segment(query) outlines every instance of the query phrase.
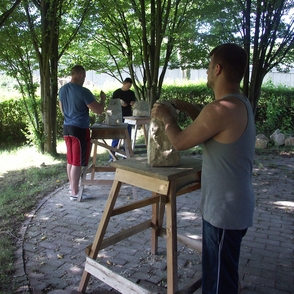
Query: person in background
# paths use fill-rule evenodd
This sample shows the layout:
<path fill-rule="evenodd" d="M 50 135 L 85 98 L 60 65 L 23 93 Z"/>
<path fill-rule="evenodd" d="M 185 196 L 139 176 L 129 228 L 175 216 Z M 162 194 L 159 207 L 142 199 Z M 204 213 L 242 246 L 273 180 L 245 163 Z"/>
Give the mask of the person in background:
<path fill-rule="evenodd" d="M 122 87 L 114 91 L 113 96 L 112 94 L 112 99 L 119 99 L 121 100 L 122 112 L 122 116 L 132 116 L 132 107 L 135 103 L 136 99 L 135 93 L 131 90 L 130 89 L 132 86 L 132 79 L 128 77 L 123 82 Z M 118 147 L 119 139 L 116 139 L 112 140 L 112 147 L 116 148 Z M 131 140 L 132 125 L 128 125 L 128 132 Z M 110 155 L 110 160 L 111 162 L 113 159 Z"/>
<path fill-rule="evenodd" d="M 216 293 L 237 294 L 239 277 L 238 272 L 239 258 L 242 238 L 253 223 L 253 215 L 255 203 L 255 198 L 252 183 L 252 174 L 255 145 L 255 128 L 253 112 L 249 101 L 240 91 L 240 84 L 247 66 L 248 58 L 245 50 L 238 45 L 232 43 L 219 45 L 210 52 L 210 61 L 207 73 L 207 86 L 214 90 L 215 100 L 207 105 L 200 111 L 188 102 L 173 99 L 172 103 L 181 111 L 186 111 L 194 121 L 188 127 L 182 130 L 178 125 L 166 106 L 156 102 L 151 112 L 151 117 L 155 117 L 163 122 L 167 136 L 176 150 L 185 150 L 203 143 L 203 155 L 201 185 L 201 209 L 203 217 L 202 234 L 202 293 L 207 294 Z"/>
<path fill-rule="evenodd" d="M 89 126 L 90 124 L 89 109 L 97 114 L 101 114 L 104 110 L 106 95 L 105 93 L 101 91 L 100 96 L 100 102 L 97 102 L 94 96 L 89 89 L 83 87 L 86 75 L 85 69 L 80 65 L 75 65 L 71 70 L 71 81 L 60 88 L 59 95 L 59 103 L 60 109 L 64 116 L 63 133 L 67 149 L 67 173 L 70 185 L 71 194 L 70 199 L 75 201 L 78 197 L 79 187 L 79 178 L 80 180 L 82 166 L 87 166 L 90 154 L 90 131 Z"/>

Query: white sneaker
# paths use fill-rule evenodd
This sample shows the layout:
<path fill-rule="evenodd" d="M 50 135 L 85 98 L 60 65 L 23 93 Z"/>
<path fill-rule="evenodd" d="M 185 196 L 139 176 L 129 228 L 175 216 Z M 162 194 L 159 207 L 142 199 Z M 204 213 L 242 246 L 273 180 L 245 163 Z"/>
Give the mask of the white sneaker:
<path fill-rule="evenodd" d="M 83 193 L 81 199 L 83 200 L 87 199 L 91 199 L 94 197 L 84 194 Z M 76 201 L 78 199 L 78 195 L 71 195 L 70 198 L 70 200 Z"/>
<path fill-rule="evenodd" d="M 69 199 L 74 201 L 78 199 L 78 195 L 72 195 L 69 197 L 71 198 Z"/>

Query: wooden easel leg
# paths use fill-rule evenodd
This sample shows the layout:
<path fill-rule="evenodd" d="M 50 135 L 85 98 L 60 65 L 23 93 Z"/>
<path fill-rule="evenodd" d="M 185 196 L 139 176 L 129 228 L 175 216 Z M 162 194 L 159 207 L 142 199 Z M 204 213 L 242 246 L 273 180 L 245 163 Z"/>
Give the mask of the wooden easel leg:
<path fill-rule="evenodd" d="M 146 129 L 146 125 L 142 125 L 143 129 L 145 142 L 146 148 L 148 147 L 148 133 Z"/>
<path fill-rule="evenodd" d="M 167 202 L 166 207 L 166 233 L 167 255 L 166 257 L 167 261 L 167 294 L 175 294 L 178 290 L 178 278 L 177 263 L 178 265 L 177 256 L 177 223 L 176 218 L 177 220 L 176 212 L 177 214 L 176 205 L 176 194 L 175 183 L 171 182 L 170 190 L 169 190 Z"/>
<path fill-rule="evenodd" d="M 134 136 L 132 142 L 132 148 L 134 151 L 135 147 L 136 140 L 138 125 L 137 127 L 137 123 L 134 128 Z"/>
<path fill-rule="evenodd" d="M 161 199 L 162 199 L 159 203 L 154 203 L 152 206 L 152 224 L 153 224 L 151 232 L 151 253 L 153 254 L 157 254 L 158 252 L 158 239 L 160 231 L 162 227 L 164 215 L 165 207 L 166 202 L 163 199 L 166 199 L 162 197 Z M 151 196 L 157 196 L 158 194 L 153 192 Z"/>
<path fill-rule="evenodd" d="M 125 149 L 126 158 L 131 158 L 133 155 L 133 151 L 131 147 L 131 143 L 128 132 L 129 131 L 125 130 L 125 134 L 126 138 L 124 141 L 124 145 Z M 139 199 L 137 197 L 136 189 L 133 185 L 132 187 L 133 199 L 135 200 Z"/>
<path fill-rule="evenodd" d="M 153 254 L 157 254 L 158 252 L 158 238 L 159 232 L 158 221 L 159 203 L 157 202 L 153 204 L 152 205 L 152 216 L 151 223 L 152 221 L 151 234 L 151 253 Z M 152 192 L 152 196 L 156 196 L 157 194 L 158 193 Z"/>
<path fill-rule="evenodd" d="M 89 253 L 89 257 L 96 260 L 101 245 L 108 225 L 111 215 L 121 187 L 122 183 L 114 179 L 113 183 L 104 211 L 97 230 L 96 234 Z M 87 287 L 88 281 L 89 283 L 90 274 L 84 270 L 80 284 L 78 290 L 79 292 L 84 293 Z"/>

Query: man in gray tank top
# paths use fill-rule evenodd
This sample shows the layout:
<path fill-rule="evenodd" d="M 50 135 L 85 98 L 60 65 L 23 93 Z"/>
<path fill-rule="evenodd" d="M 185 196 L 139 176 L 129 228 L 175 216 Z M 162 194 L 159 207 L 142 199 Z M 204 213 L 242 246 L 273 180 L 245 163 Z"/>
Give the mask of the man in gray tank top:
<path fill-rule="evenodd" d="M 177 123 L 167 107 L 163 104 L 155 103 L 150 115 L 160 120 L 164 123 L 167 136 L 176 150 L 185 150 L 203 143 L 203 157 L 201 185 L 201 208 L 203 216 L 202 257 L 202 293 L 209 294 L 215 293 L 238 294 L 238 269 L 241 241 L 249 226 L 252 226 L 255 198 L 252 185 L 252 169 L 255 144 L 255 128 L 253 112 L 250 104 L 247 98 L 240 93 L 240 83 L 243 77 L 248 60 L 245 50 L 236 44 L 222 44 L 213 49 L 210 54 L 210 61 L 207 73 L 207 86 L 214 90 L 215 100 L 207 105 L 201 110 L 187 102 L 175 99 L 171 102 L 181 111 L 186 111 L 194 121 L 188 127 L 182 130 Z"/>

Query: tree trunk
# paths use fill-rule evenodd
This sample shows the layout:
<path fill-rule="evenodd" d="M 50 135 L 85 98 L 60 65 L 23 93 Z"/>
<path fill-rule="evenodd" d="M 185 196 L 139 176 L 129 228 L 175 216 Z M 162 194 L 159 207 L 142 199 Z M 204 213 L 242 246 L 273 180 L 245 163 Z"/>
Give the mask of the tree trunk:
<path fill-rule="evenodd" d="M 252 76 L 249 89 L 249 93 L 248 98 L 251 104 L 254 114 L 256 114 L 257 105 L 261 95 L 261 88 L 262 84 L 265 74 L 262 70 L 256 71 L 253 70 L 252 72 Z"/>

